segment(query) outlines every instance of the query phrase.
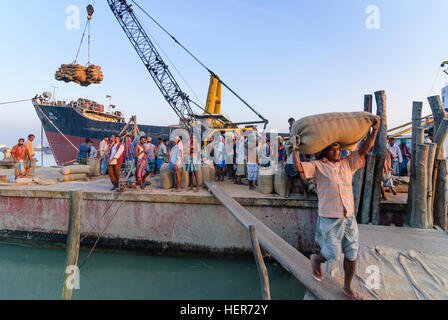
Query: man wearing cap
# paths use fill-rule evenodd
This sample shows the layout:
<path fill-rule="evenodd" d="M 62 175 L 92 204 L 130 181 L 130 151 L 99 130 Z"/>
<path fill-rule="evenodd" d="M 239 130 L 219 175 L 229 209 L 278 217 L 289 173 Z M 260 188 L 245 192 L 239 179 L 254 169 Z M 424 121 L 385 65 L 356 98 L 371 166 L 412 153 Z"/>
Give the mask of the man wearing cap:
<path fill-rule="evenodd" d="M 359 246 L 359 236 L 356 218 L 354 214 L 354 200 L 352 184 L 352 177 L 357 170 L 365 165 L 364 157 L 373 147 L 379 128 L 381 118 L 377 117 L 372 131 L 359 149 L 346 157 L 340 159 L 341 147 L 339 143 L 334 143 L 322 151 L 322 160 L 301 163 L 297 150 L 298 144 L 294 144 L 293 158 L 295 166 L 302 179 L 316 178 L 318 199 L 318 210 L 319 214 L 316 231 L 316 242 L 320 245 L 321 251 L 311 256 L 311 263 L 314 277 L 318 281 L 322 281 L 321 263 L 335 260 L 342 251 L 344 255 L 344 271 L 345 275 L 343 291 L 346 296 L 355 300 L 362 300 L 362 298 L 352 291 L 351 284 L 356 268 L 356 262 Z"/>

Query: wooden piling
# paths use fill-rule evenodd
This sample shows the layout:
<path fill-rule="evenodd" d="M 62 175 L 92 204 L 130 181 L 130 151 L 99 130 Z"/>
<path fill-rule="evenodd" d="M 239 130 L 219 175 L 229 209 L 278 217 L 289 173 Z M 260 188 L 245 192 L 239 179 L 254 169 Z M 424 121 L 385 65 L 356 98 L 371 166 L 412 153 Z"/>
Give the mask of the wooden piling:
<path fill-rule="evenodd" d="M 361 224 L 365 224 L 369 223 L 370 219 L 370 212 L 372 196 L 373 179 L 374 175 L 375 161 L 375 155 L 371 153 L 366 155 L 365 177 L 364 182 L 364 188 L 362 204 L 361 213 Z"/>
<path fill-rule="evenodd" d="M 373 182 L 372 199 L 372 223 L 378 226 L 380 218 L 381 183 L 383 176 L 384 165 L 385 161 L 387 148 L 387 123 L 386 100 L 386 96 L 385 91 L 379 91 L 375 93 L 375 97 L 377 105 L 377 115 L 380 116 L 381 120 L 379 131 L 376 140 L 374 149 L 375 159 L 375 165 Z"/>
<path fill-rule="evenodd" d="M 414 167 L 413 169 L 414 171 L 412 176 L 410 176 L 410 186 L 412 185 L 412 192 L 411 201 L 412 201 L 409 205 L 410 210 L 411 210 L 408 223 L 410 227 L 417 227 L 416 222 L 416 213 L 414 205 L 415 203 L 415 194 L 417 191 L 416 187 L 419 183 L 416 176 L 416 172 L 417 156 L 416 158 L 417 150 L 417 146 L 420 144 L 424 144 L 424 128 L 420 127 L 416 128 L 413 128 L 413 142 L 412 142 L 414 150 L 414 164 L 413 162 Z"/>
<path fill-rule="evenodd" d="M 264 262 L 260 247 L 257 236 L 254 224 L 249 226 L 249 231 L 252 244 L 252 248 L 257 267 L 259 273 L 261 286 L 262 290 L 262 300 L 271 300 L 270 292 L 269 279 L 268 272 Z"/>
<path fill-rule="evenodd" d="M 415 102 L 414 100 L 412 110 L 412 124 L 411 145 L 411 149 L 410 170 L 409 175 L 410 179 L 408 193 L 408 197 L 406 209 L 406 221 L 408 225 L 413 224 L 412 209 L 413 199 L 413 193 L 414 195 L 413 189 L 414 185 L 413 181 L 415 180 L 415 164 L 416 142 L 416 132 L 417 128 L 421 127 L 421 120 L 422 114 L 423 102 Z"/>
<path fill-rule="evenodd" d="M 438 159 L 436 161 L 438 168 L 437 185 L 435 190 L 434 199 L 434 206 L 433 210 L 434 220 L 434 225 L 437 225 L 443 229 L 443 230 L 448 231 L 447 219 L 448 217 L 448 180 L 447 176 L 448 160 L 446 159 Z"/>
<path fill-rule="evenodd" d="M 80 235 L 81 221 L 83 209 L 83 191 L 81 190 L 69 191 L 69 214 L 68 229 L 67 238 L 66 261 L 64 272 L 64 278 L 62 294 L 61 300 L 71 300 L 73 288 L 67 287 L 67 281 L 70 276 L 74 276 L 66 273 L 68 267 L 73 266 L 78 266 L 78 261 L 80 245 Z M 79 270 L 75 271 L 79 273 Z"/>
<path fill-rule="evenodd" d="M 364 111 L 367 112 L 372 113 L 373 97 L 372 95 L 365 95 L 364 98 Z"/>
<path fill-rule="evenodd" d="M 445 114 L 442 102 L 441 101 L 440 96 L 430 96 L 432 97 L 428 97 L 428 101 L 431 108 L 433 114 L 434 124 L 434 135 L 435 135 L 440 125 L 441 121 L 445 118 Z"/>
<path fill-rule="evenodd" d="M 428 229 L 427 218 L 427 169 L 428 165 L 427 164 L 428 158 L 429 146 L 424 144 L 417 144 L 416 149 L 415 174 L 416 178 L 415 180 L 413 209 L 414 213 L 414 226 L 418 228 L 424 229 Z"/>
<path fill-rule="evenodd" d="M 434 192 L 432 180 L 433 180 L 433 172 L 436 152 L 437 144 L 432 143 L 428 143 L 429 149 L 428 153 L 427 168 L 427 222 L 428 228 L 432 228 L 434 223 L 433 212 L 433 208 Z"/>
<path fill-rule="evenodd" d="M 358 170 L 355 174 L 353 178 L 354 207 L 355 215 L 360 224 L 362 220 L 362 197 L 363 189 L 365 178 L 365 168 L 363 167 Z M 364 95 L 364 112 L 372 113 L 372 105 L 373 95 Z"/>
<path fill-rule="evenodd" d="M 443 146 L 448 135 L 448 119 L 442 119 L 439 124 L 439 126 L 436 132 L 434 132 L 434 143 L 437 144 L 436 150 L 435 159 L 438 160 L 443 158 L 444 154 Z M 437 160 L 434 164 L 433 172 L 432 179 L 433 177 L 432 184 L 432 186 L 435 193 L 436 191 L 437 182 L 438 176 L 438 164 Z"/>

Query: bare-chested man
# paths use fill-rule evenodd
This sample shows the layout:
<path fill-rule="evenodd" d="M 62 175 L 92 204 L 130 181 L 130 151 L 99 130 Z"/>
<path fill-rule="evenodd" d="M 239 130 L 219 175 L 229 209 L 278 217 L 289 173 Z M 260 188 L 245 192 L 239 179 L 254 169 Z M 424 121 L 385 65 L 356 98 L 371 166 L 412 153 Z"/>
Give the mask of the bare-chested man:
<path fill-rule="evenodd" d="M 26 159 L 31 157 L 28 150 L 24 144 L 25 140 L 21 138 L 18 142 L 18 145 L 14 146 L 12 150 L 11 149 L 11 154 L 14 160 L 15 168 L 15 179 L 22 178 L 25 173 L 26 173 L 25 162 Z"/>

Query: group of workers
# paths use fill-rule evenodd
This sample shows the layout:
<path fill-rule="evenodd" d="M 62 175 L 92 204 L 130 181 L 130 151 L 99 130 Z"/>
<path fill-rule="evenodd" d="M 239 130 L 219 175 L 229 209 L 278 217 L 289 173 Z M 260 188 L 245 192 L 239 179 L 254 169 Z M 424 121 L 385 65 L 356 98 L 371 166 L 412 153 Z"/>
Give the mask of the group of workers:
<path fill-rule="evenodd" d="M 19 139 L 18 144 L 13 147 L 11 151 L 11 155 L 14 161 L 15 177 L 16 181 L 19 178 L 28 178 L 31 170 L 37 161 L 35 158 L 35 154 L 33 146 L 33 141 L 35 140 L 35 136 L 32 134 L 30 134 L 26 143 L 24 138 Z"/>
<path fill-rule="evenodd" d="M 80 145 L 78 155 L 76 162 L 82 165 L 86 165 L 89 158 L 93 158 L 100 162 L 100 170 L 103 175 L 108 174 L 113 186 L 111 190 L 120 190 L 120 175 L 122 167 L 135 168 L 134 175 L 141 188 L 145 189 L 145 182 L 150 173 L 155 174 L 161 167 L 164 163 L 168 163 L 169 155 L 168 144 L 170 140 L 159 138 L 157 147 L 152 142 L 152 137 L 146 137 L 142 131 L 137 138 L 133 139 L 128 136 L 123 137 L 117 136 L 105 137 L 99 144 L 99 151 L 96 150 L 91 139 L 86 139 L 86 141 Z"/>
<path fill-rule="evenodd" d="M 340 143 L 333 143 L 316 156 L 307 156 L 299 153 L 298 143 L 293 143 L 293 151 L 287 156 L 282 137 L 278 142 L 278 157 L 290 178 L 298 177 L 303 180 L 315 179 L 317 186 L 319 215 L 316 232 L 316 240 L 320 247 L 320 252 L 311 256 L 311 269 L 316 281 L 323 281 L 322 263 L 336 259 L 340 252 L 344 252 L 344 281 L 343 292 L 348 298 L 357 300 L 362 299 L 352 288 L 351 284 L 355 273 L 359 246 L 359 234 L 354 209 L 354 200 L 352 184 L 353 173 L 365 165 L 364 156 L 372 149 L 380 126 L 380 118 L 377 117 L 371 132 L 357 151 L 344 156 Z M 115 189 L 119 188 L 119 173 L 125 157 L 129 157 L 133 145 L 136 164 L 136 178 L 142 188 L 148 174 L 160 168 L 167 162 L 175 177 L 175 187 L 172 192 L 179 192 L 182 178 L 181 172 L 185 169 L 190 175 L 190 188 L 193 189 L 193 180 L 196 180 L 196 191 L 198 190 L 197 173 L 202 162 L 196 160 L 204 156 L 212 155 L 216 171 L 216 181 L 223 181 L 226 172 L 237 184 L 241 184 L 242 177 L 247 175 L 250 189 L 255 189 L 259 167 L 270 166 L 272 150 L 269 139 L 259 136 L 257 140 L 250 138 L 257 134 L 255 129 L 253 134 L 246 136 L 235 136 L 230 141 L 223 136 L 209 139 L 207 146 L 203 146 L 193 137 L 188 144 L 183 142 L 181 137 L 175 137 L 172 148 L 168 151 L 168 140 L 163 141 L 159 139 L 158 147 L 152 145 L 150 138 L 140 136 L 135 139 L 125 138 L 123 142 L 120 137 L 105 138 L 100 145 L 100 153 L 102 164 L 102 171 L 107 166 L 110 178 Z M 291 130 L 294 124 L 294 119 L 290 119 L 290 139 L 296 139 Z M 190 145 L 189 157 L 184 156 L 184 145 Z M 233 144 L 226 147 L 226 140 Z M 233 150 L 230 157 L 228 150 Z"/>

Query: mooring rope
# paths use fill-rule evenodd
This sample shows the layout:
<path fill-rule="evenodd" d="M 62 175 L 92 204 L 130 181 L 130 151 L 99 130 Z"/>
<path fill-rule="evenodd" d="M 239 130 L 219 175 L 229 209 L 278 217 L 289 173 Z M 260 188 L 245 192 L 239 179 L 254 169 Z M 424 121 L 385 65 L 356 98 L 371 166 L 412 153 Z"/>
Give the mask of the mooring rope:
<path fill-rule="evenodd" d="M 98 236 L 93 246 L 89 252 L 89 253 L 87 256 L 80 265 L 81 266 L 79 268 L 80 270 L 90 257 L 94 251 L 99 241 L 103 235 L 104 233 L 113 221 L 117 215 L 119 211 L 125 202 L 127 200 L 122 200 L 120 206 L 119 206 L 109 222 Z"/>
<path fill-rule="evenodd" d="M 72 146 L 79 152 L 79 149 L 64 135 L 61 131 L 53 122 L 42 110 L 39 105 L 36 104 L 35 106 L 39 108 L 40 111 L 44 116 L 53 126 Z"/>
<path fill-rule="evenodd" d="M 5 102 L 1 102 L 0 105 L 2 105 L 13 104 L 23 102 L 30 101 L 33 99 L 26 99 L 22 100 L 13 101 Z"/>
<path fill-rule="evenodd" d="M 110 203 L 108 207 L 104 213 L 103 214 L 103 215 L 98 218 L 94 226 L 88 231 L 87 230 L 87 234 L 89 234 L 98 226 L 101 221 L 106 215 L 108 212 L 120 195 L 120 193 L 118 193 L 116 197 Z M 87 238 L 88 236 L 86 235 L 80 240 L 81 242 Z"/>

